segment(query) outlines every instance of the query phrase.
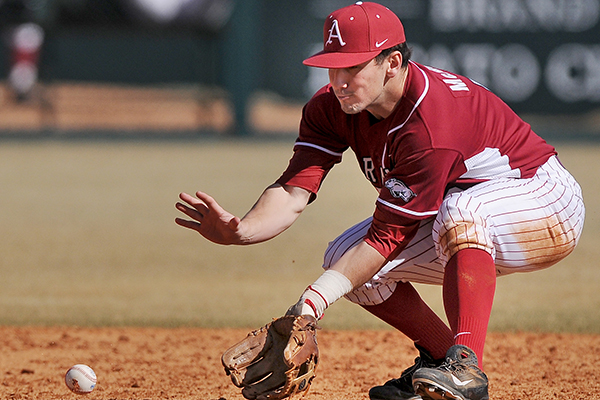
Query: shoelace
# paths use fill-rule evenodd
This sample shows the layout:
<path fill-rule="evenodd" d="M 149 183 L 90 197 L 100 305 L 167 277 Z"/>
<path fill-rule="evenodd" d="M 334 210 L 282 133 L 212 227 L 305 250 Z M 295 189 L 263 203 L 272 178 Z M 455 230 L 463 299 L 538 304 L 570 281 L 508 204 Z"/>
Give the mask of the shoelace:
<path fill-rule="evenodd" d="M 445 363 L 439 366 L 440 369 L 444 369 L 453 374 L 455 372 L 460 372 L 465 371 L 468 367 L 468 365 L 458 360 L 447 358 Z"/>

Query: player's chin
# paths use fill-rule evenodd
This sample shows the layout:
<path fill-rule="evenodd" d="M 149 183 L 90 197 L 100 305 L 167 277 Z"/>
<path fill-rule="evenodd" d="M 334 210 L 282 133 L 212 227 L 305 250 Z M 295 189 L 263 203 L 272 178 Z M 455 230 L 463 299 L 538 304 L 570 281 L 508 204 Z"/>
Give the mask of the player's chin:
<path fill-rule="evenodd" d="M 342 110 L 343 111 L 348 114 L 356 114 L 362 111 L 364 108 L 360 103 L 356 101 L 357 99 L 352 95 L 340 95 L 336 94 L 339 103 Z"/>
<path fill-rule="evenodd" d="M 360 104 L 355 103 L 351 104 L 343 102 L 340 101 L 341 109 L 347 114 L 357 114 L 364 110 L 364 106 L 363 108 Z"/>

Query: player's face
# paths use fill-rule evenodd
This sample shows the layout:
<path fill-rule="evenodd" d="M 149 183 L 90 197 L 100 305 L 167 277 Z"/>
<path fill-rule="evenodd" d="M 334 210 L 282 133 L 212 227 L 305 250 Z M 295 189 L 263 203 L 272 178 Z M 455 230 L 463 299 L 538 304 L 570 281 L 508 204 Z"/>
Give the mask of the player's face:
<path fill-rule="evenodd" d="M 378 118 L 376 110 L 380 104 L 385 82 L 386 76 L 385 62 L 380 64 L 376 63 L 375 58 L 365 63 L 348 68 L 334 69 L 329 69 L 329 79 L 335 94 L 339 101 L 342 109 L 346 113 L 351 114 L 355 114 L 365 110 L 371 111 Z"/>

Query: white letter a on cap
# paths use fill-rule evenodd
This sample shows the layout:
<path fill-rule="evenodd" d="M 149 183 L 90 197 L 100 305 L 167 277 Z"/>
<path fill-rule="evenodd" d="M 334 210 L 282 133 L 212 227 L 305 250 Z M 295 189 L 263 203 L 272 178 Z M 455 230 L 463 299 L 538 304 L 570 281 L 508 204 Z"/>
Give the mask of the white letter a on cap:
<path fill-rule="evenodd" d="M 331 27 L 329 31 L 329 37 L 326 43 L 326 45 L 332 44 L 332 39 L 335 38 L 339 40 L 341 46 L 343 46 L 346 44 L 343 40 L 338 26 L 338 21 L 334 19 Z"/>

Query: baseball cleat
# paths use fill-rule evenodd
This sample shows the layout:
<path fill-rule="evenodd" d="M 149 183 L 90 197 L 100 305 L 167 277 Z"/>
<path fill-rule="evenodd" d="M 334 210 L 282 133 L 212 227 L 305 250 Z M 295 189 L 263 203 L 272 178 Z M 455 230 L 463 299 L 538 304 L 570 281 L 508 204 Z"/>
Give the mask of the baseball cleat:
<path fill-rule="evenodd" d="M 436 368 L 423 368 L 415 372 L 413 376 L 413 385 L 415 394 L 420 395 L 423 400 L 488 400 L 488 379 L 485 373 L 478 367 L 478 363 L 476 355 L 470 348 L 460 345 L 454 345 L 447 351 L 446 361 Z"/>
<path fill-rule="evenodd" d="M 421 396 L 416 394 L 413 388 L 412 381 L 413 374 L 419 369 L 426 367 L 438 367 L 444 360 L 434 360 L 432 356 L 426 350 L 419 346 L 415 345 L 419 351 L 420 355 L 415 360 L 414 365 L 404 370 L 399 378 L 393 379 L 380 386 L 376 386 L 370 389 L 368 397 L 372 400 L 422 400 Z"/>

